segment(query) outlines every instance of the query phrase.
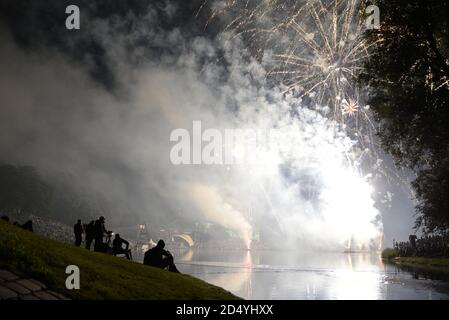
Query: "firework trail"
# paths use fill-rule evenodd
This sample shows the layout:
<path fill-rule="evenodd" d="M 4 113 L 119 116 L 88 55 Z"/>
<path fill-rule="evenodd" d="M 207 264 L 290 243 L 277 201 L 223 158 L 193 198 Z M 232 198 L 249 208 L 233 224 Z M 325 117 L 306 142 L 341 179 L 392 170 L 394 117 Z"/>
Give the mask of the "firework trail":
<path fill-rule="evenodd" d="M 255 57 L 260 60 L 270 51 L 269 68 L 268 76 L 280 81 L 285 87 L 285 93 L 295 95 L 306 104 L 322 111 L 348 127 L 363 146 L 371 145 L 376 128 L 369 116 L 369 106 L 361 107 L 360 94 L 355 85 L 355 79 L 362 63 L 369 57 L 370 45 L 364 40 L 365 22 L 363 15 L 364 7 L 360 0 L 305 0 L 301 1 L 281 0 L 228 0 L 219 2 L 214 2 L 210 18 L 206 26 L 215 19 L 222 18 L 228 19 L 224 29 L 244 38 Z M 206 1 L 200 10 L 209 2 Z"/>
<path fill-rule="evenodd" d="M 370 107 L 364 104 L 364 93 L 356 87 L 356 78 L 364 63 L 370 57 L 370 49 L 377 43 L 368 43 L 364 36 L 366 30 L 365 15 L 366 3 L 362 0 L 230 0 L 215 1 L 206 0 L 198 11 L 204 10 L 205 6 L 210 6 L 211 13 L 205 27 L 215 20 L 224 21 L 223 32 L 233 32 L 234 37 L 242 37 L 255 58 L 264 63 L 268 70 L 267 76 L 273 81 L 280 84 L 285 88 L 284 93 L 298 98 L 302 105 L 316 110 L 340 123 L 349 136 L 358 141 L 361 155 L 360 163 L 365 162 L 370 169 L 378 162 L 381 152 L 381 148 L 376 138 L 377 124 L 371 117 Z M 402 184 L 403 178 L 391 170 L 379 167 L 379 173 L 391 181 L 390 177 Z"/>

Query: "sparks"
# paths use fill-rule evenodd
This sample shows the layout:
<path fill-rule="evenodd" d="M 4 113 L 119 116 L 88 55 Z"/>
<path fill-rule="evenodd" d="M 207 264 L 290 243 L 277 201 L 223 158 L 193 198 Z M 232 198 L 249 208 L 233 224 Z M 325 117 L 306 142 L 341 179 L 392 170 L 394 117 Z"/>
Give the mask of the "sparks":
<path fill-rule="evenodd" d="M 352 116 L 356 112 L 358 111 L 359 107 L 357 103 L 357 102 L 352 99 L 348 99 L 350 100 L 344 100 L 342 103 L 342 111 L 344 115 L 347 114 Z"/>
<path fill-rule="evenodd" d="M 267 52 L 272 52 L 268 75 L 278 79 L 286 87 L 285 92 L 294 94 L 301 98 L 311 99 L 312 104 L 318 106 L 328 106 L 333 110 L 332 115 L 336 120 L 343 121 L 343 115 L 356 116 L 355 110 L 348 110 L 346 101 L 355 100 L 355 91 L 354 80 L 362 62 L 369 57 L 369 46 L 363 37 L 364 29 L 360 0 L 318 0 L 296 1 L 267 0 L 263 1 L 243 0 L 233 0 L 224 2 L 214 8 L 210 21 L 225 14 L 231 19 L 223 30 L 234 32 L 236 36 L 243 36 L 249 43 L 250 48 L 260 60 Z M 369 115 L 363 110 L 359 109 L 365 119 Z M 349 107 L 359 106 L 357 102 Z"/>
<path fill-rule="evenodd" d="M 375 43 L 368 43 L 364 36 L 365 29 L 364 6 L 362 0 L 227 0 L 215 2 L 211 5 L 212 12 L 206 26 L 214 20 L 224 23 L 223 31 L 244 39 L 248 49 L 258 61 L 263 63 L 267 70 L 267 76 L 281 86 L 285 95 L 291 95 L 301 101 L 301 105 L 314 109 L 341 124 L 345 129 L 349 136 L 359 141 L 362 150 L 371 149 L 373 162 L 377 160 L 379 147 L 376 137 L 376 125 L 372 120 L 369 108 L 363 106 L 363 95 L 356 86 L 356 78 L 364 63 L 370 56 L 370 49 Z"/>

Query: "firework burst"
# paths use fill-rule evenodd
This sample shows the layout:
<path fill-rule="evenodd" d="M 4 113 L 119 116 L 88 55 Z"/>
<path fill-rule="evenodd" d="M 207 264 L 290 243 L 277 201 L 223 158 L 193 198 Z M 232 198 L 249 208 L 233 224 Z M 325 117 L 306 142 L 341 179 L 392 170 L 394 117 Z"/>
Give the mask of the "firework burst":
<path fill-rule="evenodd" d="M 360 92 L 356 86 L 356 78 L 364 63 L 370 56 L 370 50 L 377 42 L 368 43 L 364 36 L 366 25 L 365 10 L 368 2 L 361 0 L 205 0 L 199 12 L 208 5 L 212 10 L 205 27 L 215 20 L 224 23 L 223 31 L 232 33 L 234 37 L 241 37 L 254 57 L 267 68 L 269 78 L 284 87 L 284 93 L 293 95 L 301 101 L 301 106 L 306 106 L 322 113 L 340 123 L 350 137 L 357 140 L 360 152 L 359 163 L 366 163 L 368 168 L 375 168 L 378 173 L 387 178 L 389 182 L 395 181 L 402 186 L 408 185 L 399 173 L 382 165 L 378 165 L 381 148 L 376 137 L 377 125 L 371 118 L 371 112 L 369 106 L 364 105 L 364 92 Z"/>
<path fill-rule="evenodd" d="M 280 0 L 229 0 L 215 3 L 209 22 L 224 15 L 228 19 L 224 31 L 233 31 L 235 35 L 244 37 L 255 56 L 260 59 L 270 53 L 269 66 L 269 76 L 279 80 L 285 87 L 285 93 L 296 94 L 300 99 L 308 100 L 315 106 L 328 106 L 332 111 L 332 116 L 339 121 L 346 121 L 344 116 L 368 118 L 364 108 L 359 108 L 358 96 L 354 84 L 356 75 L 364 59 L 369 58 L 369 47 L 364 39 L 364 22 L 362 15 L 362 5 L 360 0 L 306 0 L 302 1 Z"/>
<path fill-rule="evenodd" d="M 356 101 L 350 98 L 349 100 L 343 100 L 342 105 L 342 112 L 343 114 L 354 115 L 354 113 L 358 111 L 359 107 Z"/>
<path fill-rule="evenodd" d="M 357 75 L 370 55 L 370 48 L 377 43 L 368 43 L 365 37 L 366 24 L 365 9 L 367 4 L 362 0 L 206 0 L 202 8 L 209 4 L 212 12 L 205 27 L 218 18 L 224 25 L 222 30 L 242 39 L 253 56 L 268 70 L 267 75 L 276 85 L 280 85 L 285 95 L 298 98 L 301 107 L 311 108 L 338 122 L 350 138 L 358 141 L 357 147 L 352 150 L 353 154 L 347 156 L 348 163 L 355 168 L 385 177 L 390 182 L 395 182 L 402 186 L 408 185 L 402 175 L 384 164 L 380 157 L 381 149 L 376 138 L 377 127 L 370 117 L 371 112 L 369 106 L 364 105 L 363 92 L 359 91 L 356 85 Z"/>

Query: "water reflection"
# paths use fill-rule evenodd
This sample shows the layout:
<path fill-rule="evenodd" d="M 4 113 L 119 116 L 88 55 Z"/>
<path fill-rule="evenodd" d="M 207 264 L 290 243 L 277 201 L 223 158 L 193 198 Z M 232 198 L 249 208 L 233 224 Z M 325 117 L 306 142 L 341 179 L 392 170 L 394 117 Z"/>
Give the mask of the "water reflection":
<path fill-rule="evenodd" d="M 246 299 L 449 299 L 449 286 L 447 282 L 428 278 L 416 277 L 416 273 L 390 265 L 384 264 L 379 254 L 345 253 L 309 253 L 266 251 L 234 251 L 191 250 L 184 252 L 175 252 L 175 257 L 181 271 L 227 289 L 237 295 Z"/>

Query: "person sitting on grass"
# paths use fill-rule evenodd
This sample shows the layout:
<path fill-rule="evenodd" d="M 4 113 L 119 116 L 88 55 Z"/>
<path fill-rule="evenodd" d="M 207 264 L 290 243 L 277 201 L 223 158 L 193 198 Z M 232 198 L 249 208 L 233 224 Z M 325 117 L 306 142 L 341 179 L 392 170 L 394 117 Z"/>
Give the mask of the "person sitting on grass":
<path fill-rule="evenodd" d="M 177 273 L 180 273 L 176 266 L 175 266 L 173 257 L 169 251 L 165 250 L 164 251 L 165 243 L 163 240 L 159 240 L 156 246 L 152 248 L 145 252 L 143 264 L 156 267 L 163 269 L 168 268 L 169 271 Z"/>
<path fill-rule="evenodd" d="M 125 255 L 128 260 L 132 260 L 131 254 L 131 250 L 129 248 L 129 242 L 122 238 L 121 238 L 119 234 L 116 234 L 114 239 L 113 242 L 113 253 L 114 255 L 121 254 L 125 254 Z M 126 247 L 124 249 L 123 246 L 124 243 Z"/>
<path fill-rule="evenodd" d="M 21 226 L 22 228 L 31 232 L 33 232 L 33 224 L 32 220 L 29 220 L 27 221 Z"/>

